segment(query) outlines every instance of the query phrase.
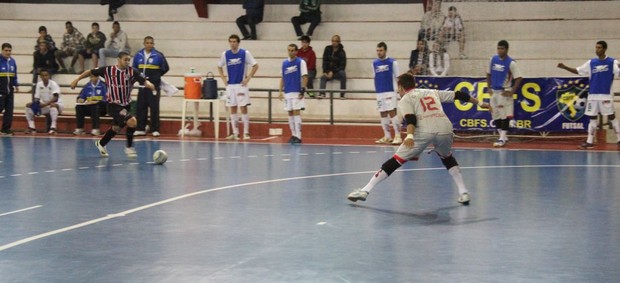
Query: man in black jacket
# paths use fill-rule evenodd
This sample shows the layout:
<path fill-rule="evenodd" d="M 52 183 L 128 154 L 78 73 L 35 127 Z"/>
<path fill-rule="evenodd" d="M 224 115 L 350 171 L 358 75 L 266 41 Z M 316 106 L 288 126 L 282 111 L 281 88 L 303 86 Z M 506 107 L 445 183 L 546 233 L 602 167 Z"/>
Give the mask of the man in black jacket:
<path fill-rule="evenodd" d="M 327 81 L 335 79 L 340 80 L 340 89 L 346 89 L 346 53 L 341 42 L 339 35 L 334 35 L 331 40 L 332 44 L 325 47 L 323 55 L 323 74 L 320 81 L 320 89 L 325 90 Z M 341 91 L 340 98 L 345 100 L 345 93 Z M 321 92 L 319 98 L 325 98 L 325 92 Z"/>
<path fill-rule="evenodd" d="M 290 18 L 294 28 L 299 41 L 304 34 L 301 29 L 301 25 L 305 24 L 309 22 L 310 26 L 307 32 L 305 35 L 312 37 L 314 29 L 318 26 L 321 21 L 320 0 L 301 0 L 299 5 L 300 15 Z"/>
<path fill-rule="evenodd" d="M 244 0 L 243 7 L 246 11 L 246 15 L 241 16 L 237 18 L 236 22 L 243 36 L 243 40 L 256 40 L 257 38 L 256 25 L 263 21 L 264 7 L 264 0 Z M 250 25 L 250 32 L 249 34 L 245 26 L 246 25 Z"/>

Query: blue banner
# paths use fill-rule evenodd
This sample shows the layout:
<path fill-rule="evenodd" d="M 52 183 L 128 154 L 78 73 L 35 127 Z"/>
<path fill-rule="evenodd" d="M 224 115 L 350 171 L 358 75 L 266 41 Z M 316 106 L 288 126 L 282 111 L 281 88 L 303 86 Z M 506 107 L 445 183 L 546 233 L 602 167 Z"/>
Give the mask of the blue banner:
<path fill-rule="evenodd" d="M 511 126 L 512 130 L 536 132 L 584 132 L 587 128 L 588 119 L 584 114 L 588 88 L 588 78 L 580 77 L 576 78 L 524 78 L 520 87 L 514 97 L 515 102 L 514 113 L 514 122 Z M 455 130 L 491 130 L 495 129 L 490 112 L 470 103 L 463 103 L 455 100 L 455 104 L 443 104 L 446 113 L 451 120 Z M 471 95 L 486 102 L 491 99 L 485 78 L 445 77 L 416 77 L 418 88 L 424 88 L 444 90 L 460 90 L 467 89 Z"/>

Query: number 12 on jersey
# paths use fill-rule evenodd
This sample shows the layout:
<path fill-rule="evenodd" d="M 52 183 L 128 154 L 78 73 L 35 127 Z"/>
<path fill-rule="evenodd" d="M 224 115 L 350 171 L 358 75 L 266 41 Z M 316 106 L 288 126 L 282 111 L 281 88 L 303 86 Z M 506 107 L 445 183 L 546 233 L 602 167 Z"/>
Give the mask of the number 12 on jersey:
<path fill-rule="evenodd" d="M 420 99 L 420 103 L 425 113 L 427 111 L 440 110 L 435 106 L 436 102 L 434 98 L 434 97 L 427 96 Z"/>

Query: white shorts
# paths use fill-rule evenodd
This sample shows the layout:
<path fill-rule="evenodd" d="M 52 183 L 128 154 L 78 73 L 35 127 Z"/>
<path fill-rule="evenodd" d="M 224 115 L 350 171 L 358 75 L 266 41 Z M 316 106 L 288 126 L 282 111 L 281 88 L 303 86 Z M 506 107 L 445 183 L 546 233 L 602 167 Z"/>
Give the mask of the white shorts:
<path fill-rule="evenodd" d="M 512 119 L 514 116 L 514 100 L 512 96 L 509 97 L 501 95 L 502 90 L 491 90 L 492 94 L 490 101 L 490 104 L 492 108 L 492 120 L 503 119 Z"/>
<path fill-rule="evenodd" d="M 392 92 L 386 92 L 382 93 L 377 93 L 376 95 L 377 109 L 379 112 L 384 112 L 393 110 L 397 108 L 398 100 L 398 96 L 396 93 Z"/>
<path fill-rule="evenodd" d="M 249 89 L 248 87 L 244 87 L 239 84 L 229 85 L 226 88 L 226 96 L 227 94 L 226 106 L 230 107 L 235 106 L 245 106 L 250 105 Z"/>
<path fill-rule="evenodd" d="M 586 105 L 585 115 L 590 116 L 596 116 L 600 113 L 602 115 L 610 115 L 614 114 L 614 110 L 613 101 L 611 100 L 589 100 L 588 98 Z"/>
<path fill-rule="evenodd" d="M 420 156 L 427 147 L 432 144 L 434 147 L 434 151 L 438 153 L 441 158 L 450 157 L 453 141 L 453 133 L 442 134 L 434 133 L 414 133 L 414 146 L 408 149 L 403 143 L 398 149 L 394 156 L 401 164 L 410 160 L 418 160 Z"/>
<path fill-rule="evenodd" d="M 49 106 L 45 107 L 42 107 L 41 109 L 41 113 L 42 115 L 46 115 L 50 113 L 51 107 Z M 59 103 L 57 103 L 58 109 L 58 114 L 62 114 L 64 108 L 63 104 Z"/>
<path fill-rule="evenodd" d="M 285 93 L 284 98 L 285 96 L 284 105 L 284 110 L 288 111 L 301 110 L 305 110 L 305 101 L 303 97 L 299 98 L 300 93 L 296 92 L 292 92 L 294 93 Z"/>

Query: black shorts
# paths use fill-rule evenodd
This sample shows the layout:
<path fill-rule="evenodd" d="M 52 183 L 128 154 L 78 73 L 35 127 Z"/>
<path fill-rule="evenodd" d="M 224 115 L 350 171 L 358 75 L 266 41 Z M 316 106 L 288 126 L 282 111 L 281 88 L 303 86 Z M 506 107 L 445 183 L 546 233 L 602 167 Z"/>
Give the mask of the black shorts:
<path fill-rule="evenodd" d="M 107 114 L 113 118 L 113 125 L 115 125 L 121 127 L 125 127 L 127 120 L 128 120 L 133 117 L 130 113 L 130 105 L 128 105 L 124 106 L 112 103 L 108 103 L 107 108 Z"/>

